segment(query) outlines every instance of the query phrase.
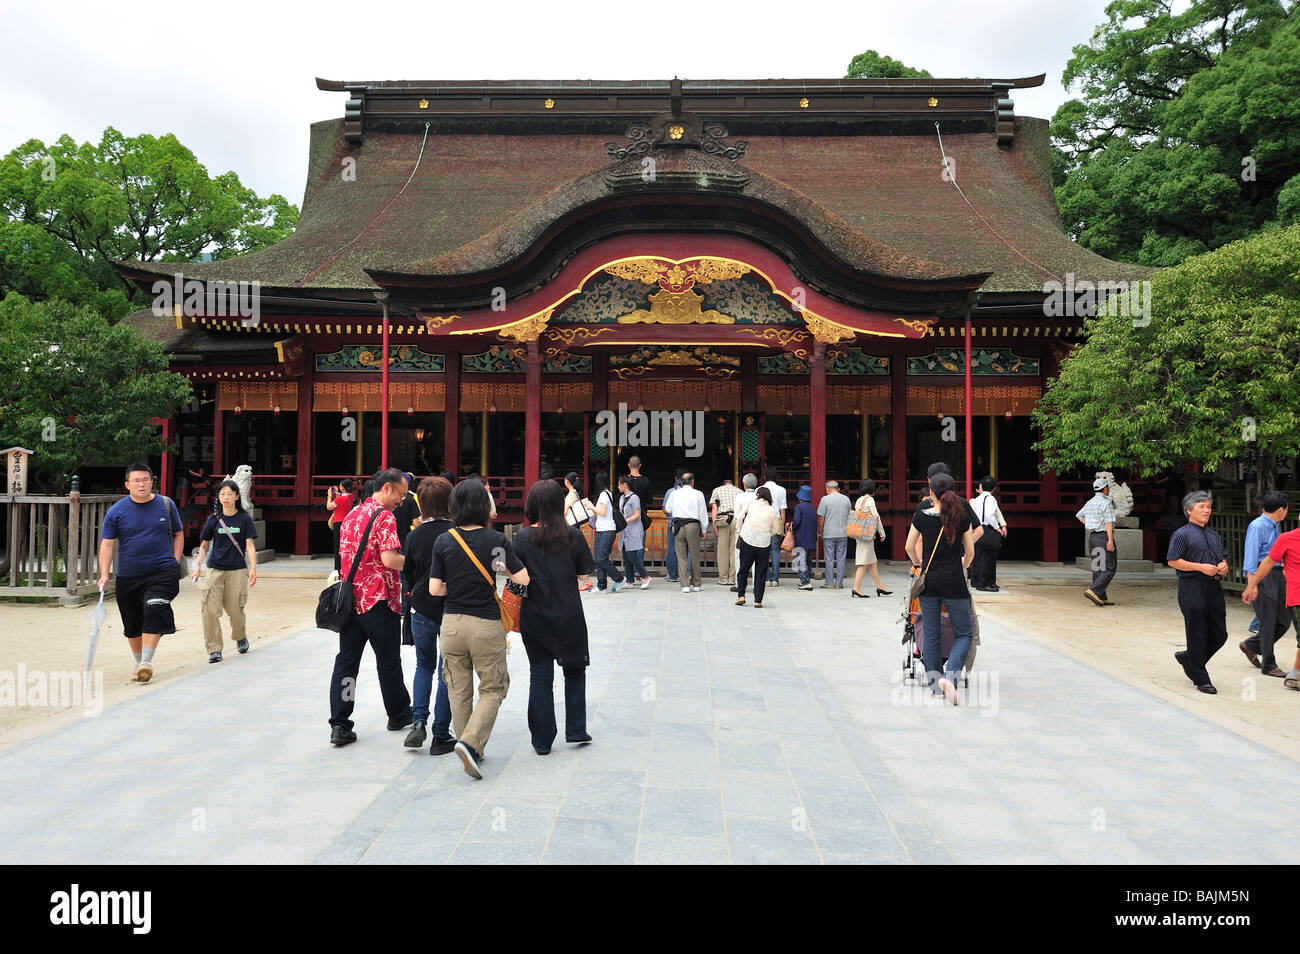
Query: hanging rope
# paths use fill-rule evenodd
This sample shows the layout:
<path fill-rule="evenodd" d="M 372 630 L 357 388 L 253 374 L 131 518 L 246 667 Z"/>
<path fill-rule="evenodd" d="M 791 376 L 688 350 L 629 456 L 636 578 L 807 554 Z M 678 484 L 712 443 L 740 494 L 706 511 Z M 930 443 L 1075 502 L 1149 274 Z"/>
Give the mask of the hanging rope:
<path fill-rule="evenodd" d="M 956 181 L 956 176 L 949 168 L 947 156 L 943 146 L 939 123 L 935 122 L 936 133 L 943 163 L 944 169 L 949 172 L 948 178 L 956 189 L 963 200 L 984 226 L 1025 262 L 1037 268 L 1057 281 L 1062 281 L 1061 277 L 1049 269 L 1028 257 L 1018 249 L 987 220 L 971 202 Z"/>
<path fill-rule="evenodd" d="M 430 129 L 431 123 L 426 122 L 422 143 L 413 168 L 408 178 L 401 188 L 353 239 L 341 247 L 304 276 L 293 283 L 294 287 L 300 287 L 336 259 L 346 250 L 363 237 L 386 213 L 404 192 L 414 177 L 420 165 Z"/>

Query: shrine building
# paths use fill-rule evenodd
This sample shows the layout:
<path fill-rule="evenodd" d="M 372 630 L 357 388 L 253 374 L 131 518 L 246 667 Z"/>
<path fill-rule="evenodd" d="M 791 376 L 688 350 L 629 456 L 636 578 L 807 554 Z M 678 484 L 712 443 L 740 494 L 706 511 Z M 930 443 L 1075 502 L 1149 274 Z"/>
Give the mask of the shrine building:
<path fill-rule="evenodd" d="M 331 549 L 324 504 L 326 486 L 391 465 L 421 476 L 442 471 L 489 476 L 503 523 L 521 522 L 524 494 L 542 471 L 622 474 L 635 453 L 661 495 L 680 466 L 692 468 L 705 498 L 722 479 L 776 464 L 788 489 L 836 478 L 851 496 L 871 476 L 897 560 L 931 461 L 946 460 L 962 489 L 991 472 L 1012 528 L 1003 558 L 1064 560 L 1082 550 L 1075 511 L 1090 494 L 1090 473 L 1059 475 L 1042 469 L 1028 415 L 1084 325 L 1083 314 L 1048 306 L 1046 286 L 1142 280 L 1150 271 L 1106 260 L 1073 243 L 1062 228 L 1051 181 L 1048 122 L 1014 115 L 1012 90 L 1042 85 L 1042 76 L 1017 79 L 916 79 L 408 82 L 317 82 L 318 89 L 341 95 L 342 116 L 314 123 L 300 223 L 292 236 L 261 252 L 200 264 L 117 263 L 118 273 L 153 297 L 158 283 L 206 291 L 124 319 L 164 345 L 173 370 L 191 379 L 197 399 L 164 426 L 176 451 L 163 457 L 161 488 L 189 505 L 203 504 L 207 478 L 250 463 L 271 547 L 300 554 Z M 696 433 L 671 425 L 649 446 L 600 439 L 597 414 L 619 411 L 680 412 Z M 237 291 L 256 295 L 256 317 L 228 306 Z M 1132 482 L 1141 510 L 1158 507 Z"/>

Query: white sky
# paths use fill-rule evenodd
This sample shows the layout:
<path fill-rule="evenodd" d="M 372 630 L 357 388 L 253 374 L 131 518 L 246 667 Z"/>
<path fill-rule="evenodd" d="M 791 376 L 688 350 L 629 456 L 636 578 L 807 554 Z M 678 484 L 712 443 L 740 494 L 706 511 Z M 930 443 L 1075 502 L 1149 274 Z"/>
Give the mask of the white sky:
<path fill-rule="evenodd" d="M 67 132 L 79 142 L 96 141 L 109 124 L 128 135 L 174 133 L 214 175 L 231 170 L 261 195 L 277 192 L 301 203 L 310 122 L 342 115 L 346 94 L 317 91 L 314 77 L 344 80 L 606 79 L 611 80 L 817 78 L 842 77 L 852 56 L 869 48 L 942 78 L 1047 75 L 1045 87 L 1014 92 L 1016 114 L 1048 118 L 1068 96 L 1058 83 L 1073 46 L 1087 42 L 1104 17 L 1105 0 L 906 0 L 902 2 L 835 0 L 657 3 L 562 0 L 396 3 L 379 0 L 307 3 L 237 0 L 208 4 L 143 0 L 130 4 L 0 1 L 4 37 L 0 65 L 0 155 L 33 137 L 49 143 Z"/>

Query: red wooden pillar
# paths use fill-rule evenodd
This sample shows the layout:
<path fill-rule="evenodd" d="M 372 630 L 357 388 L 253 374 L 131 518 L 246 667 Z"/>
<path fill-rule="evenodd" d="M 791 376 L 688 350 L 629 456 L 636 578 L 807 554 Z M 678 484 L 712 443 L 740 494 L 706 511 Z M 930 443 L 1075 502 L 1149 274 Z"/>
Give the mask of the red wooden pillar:
<path fill-rule="evenodd" d="M 460 380 L 460 354 L 449 352 L 445 355 L 444 375 L 445 385 L 444 414 L 444 439 L 443 468 L 450 471 L 454 477 L 459 477 L 459 448 L 460 426 L 459 416 Z"/>
<path fill-rule="evenodd" d="M 1063 519 L 1057 472 L 1053 470 L 1042 469 L 1042 451 L 1039 452 L 1040 472 L 1042 477 L 1040 501 L 1044 511 L 1044 523 L 1042 531 L 1042 561 L 1049 563 L 1059 562 L 1059 541 L 1060 525 Z M 1059 358 L 1054 348 L 1050 348 L 1043 360 L 1043 387 L 1048 379 L 1059 375 Z"/>
<path fill-rule="evenodd" d="M 753 413 L 757 411 L 757 357 L 753 355 L 742 355 L 741 360 L 741 413 Z"/>
<path fill-rule="evenodd" d="M 973 399 L 972 376 L 972 330 L 968 310 L 965 320 L 964 401 L 965 418 L 964 423 L 965 449 L 965 495 L 968 500 L 973 496 L 972 489 L 973 450 L 972 445 L 972 403 Z"/>
<path fill-rule="evenodd" d="M 592 356 L 593 363 L 592 380 L 592 390 L 593 412 L 597 412 L 608 409 L 608 355 L 600 352 Z"/>
<path fill-rule="evenodd" d="M 311 371 L 309 368 L 297 382 L 298 405 L 295 482 L 295 555 L 306 555 L 310 553 L 310 530 L 312 513 L 317 501 L 312 500 L 311 476 L 314 455 L 313 440 L 313 406 L 314 391 Z"/>
<path fill-rule="evenodd" d="M 816 506 L 824 495 L 826 476 L 826 344 L 820 341 L 814 343 L 813 352 L 810 364 L 810 447 L 809 451 L 812 503 Z"/>
<path fill-rule="evenodd" d="M 890 553 L 893 560 L 906 560 L 904 548 L 913 502 L 908 499 L 906 484 L 907 383 L 906 374 L 907 355 L 896 352 L 891 359 L 891 397 L 889 474 L 890 478 L 890 507 L 892 511 L 890 537 Z"/>
<path fill-rule="evenodd" d="M 525 358 L 526 390 L 525 396 L 526 412 L 524 486 L 525 500 L 529 490 L 538 481 L 540 472 L 541 371 L 541 360 L 537 340 L 527 341 L 527 350 Z"/>

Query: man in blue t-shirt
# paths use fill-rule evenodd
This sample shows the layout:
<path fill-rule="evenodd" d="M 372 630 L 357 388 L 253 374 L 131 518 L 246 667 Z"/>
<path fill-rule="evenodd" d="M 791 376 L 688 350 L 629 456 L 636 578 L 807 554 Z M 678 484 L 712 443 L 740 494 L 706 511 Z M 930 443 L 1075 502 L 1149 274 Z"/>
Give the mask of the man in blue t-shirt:
<path fill-rule="evenodd" d="M 169 498 L 152 493 L 153 475 L 147 464 L 135 463 L 127 467 L 124 484 L 129 494 L 111 506 L 103 521 L 98 558 L 100 570 L 99 588 L 106 587 L 115 552 L 117 557 L 116 597 L 124 630 L 137 664 L 133 680 L 147 683 L 153 675 L 152 659 L 161 635 L 176 632 L 171 602 L 178 594 L 183 545 L 183 529 L 176 506 Z"/>

